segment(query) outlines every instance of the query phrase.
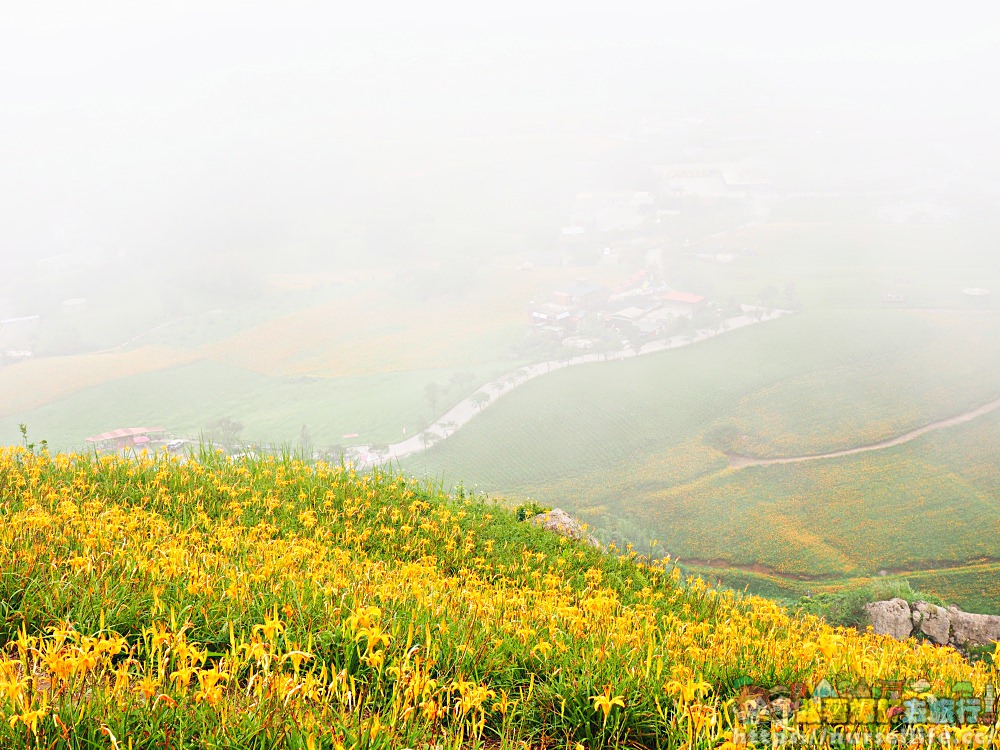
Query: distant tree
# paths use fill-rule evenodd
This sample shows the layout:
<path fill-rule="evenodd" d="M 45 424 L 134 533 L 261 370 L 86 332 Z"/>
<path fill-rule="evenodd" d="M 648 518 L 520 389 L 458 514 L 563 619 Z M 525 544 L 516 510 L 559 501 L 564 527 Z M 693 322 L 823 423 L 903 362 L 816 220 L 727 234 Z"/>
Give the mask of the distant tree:
<path fill-rule="evenodd" d="M 768 285 L 761 290 L 758 296 L 758 300 L 760 305 L 767 308 L 773 308 L 777 302 L 779 294 L 778 289 L 772 285 Z"/>
<path fill-rule="evenodd" d="M 794 282 L 789 282 L 784 286 L 783 297 L 784 301 L 788 306 L 793 307 L 796 302 L 796 286 Z"/>
<path fill-rule="evenodd" d="M 716 307 L 712 309 L 714 318 L 713 323 L 713 329 L 717 334 L 726 330 L 727 323 L 725 311 L 720 307 Z"/>
<path fill-rule="evenodd" d="M 375 454 L 379 462 L 382 463 L 389 454 L 390 448 L 388 444 L 384 443 L 373 443 L 369 445 L 369 451 Z"/>
<path fill-rule="evenodd" d="M 310 456 L 312 453 L 312 440 L 311 435 L 306 424 L 303 424 L 300 429 L 299 442 L 303 452 L 306 456 Z"/>
<path fill-rule="evenodd" d="M 738 425 L 732 422 L 725 421 L 714 424 L 707 429 L 703 436 L 703 442 L 708 445 L 724 453 L 732 453 L 737 451 L 743 431 Z"/>
<path fill-rule="evenodd" d="M 483 391 L 480 391 L 472 396 L 472 403 L 480 411 L 490 402 L 491 398 L 489 394 Z"/>
<path fill-rule="evenodd" d="M 693 333 L 694 327 L 693 322 L 691 318 L 685 315 L 681 315 L 674 318 L 671 328 L 671 334 L 682 335 Z"/>
<path fill-rule="evenodd" d="M 424 389 L 424 395 L 431 409 L 432 417 L 437 414 L 437 407 L 441 394 L 441 386 L 436 382 L 429 382 Z"/>
<path fill-rule="evenodd" d="M 429 430 L 425 430 L 419 434 L 424 449 L 427 450 L 441 440 L 442 436 L 435 432 Z"/>
<path fill-rule="evenodd" d="M 244 428 L 244 424 L 227 416 L 215 420 L 206 426 L 206 433 L 210 440 L 222 443 L 226 445 L 230 446 L 237 442 L 240 434 Z"/>
<path fill-rule="evenodd" d="M 565 356 L 566 350 L 559 339 L 553 338 L 548 340 L 546 350 L 548 360 L 556 361 L 561 359 Z"/>
<path fill-rule="evenodd" d="M 730 295 L 725 301 L 722 307 L 724 316 L 731 317 L 739 316 L 742 312 L 742 308 L 739 302 L 734 296 Z"/>
<path fill-rule="evenodd" d="M 448 437 L 457 429 L 458 425 L 455 421 L 448 421 L 441 424 L 440 426 L 445 432 L 444 437 Z"/>
<path fill-rule="evenodd" d="M 453 374 L 449 380 L 449 384 L 456 386 L 459 390 L 461 392 L 467 391 L 475 380 L 475 375 L 468 371 L 462 371 Z"/>
<path fill-rule="evenodd" d="M 696 331 L 713 329 L 716 324 L 717 316 L 711 309 L 704 307 L 694 312 L 691 319 L 692 324 L 692 328 Z"/>

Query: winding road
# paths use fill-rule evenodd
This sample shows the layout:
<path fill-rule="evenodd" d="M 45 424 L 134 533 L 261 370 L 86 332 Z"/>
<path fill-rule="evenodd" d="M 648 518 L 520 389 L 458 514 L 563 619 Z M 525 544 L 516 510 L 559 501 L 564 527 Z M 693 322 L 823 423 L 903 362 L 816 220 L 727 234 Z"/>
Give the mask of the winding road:
<path fill-rule="evenodd" d="M 390 445 L 383 461 L 394 461 L 414 455 L 447 438 L 505 395 L 529 381 L 567 367 L 592 363 L 628 359 L 691 345 L 737 329 L 774 319 L 790 314 L 789 310 L 770 310 L 762 317 L 744 315 L 727 319 L 721 329 L 697 331 L 693 336 L 679 336 L 646 343 L 637 350 L 628 348 L 613 352 L 582 354 L 576 357 L 528 365 L 491 381 L 438 417 L 426 430 L 398 443 Z M 801 456 L 788 456 L 780 458 L 757 458 L 732 454 L 728 455 L 730 469 L 742 469 L 752 466 L 769 466 L 813 461 L 893 448 L 932 432 L 968 422 L 1000 408 L 1000 397 L 983 405 L 953 417 L 928 424 L 890 439 L 858 447 Z M 478 394 L 485 394 L 488 400 L 476 399 Z"/>
<path fill-rule="evenodd" d="M 741 328 L 779 318 L 791 312 L 777 309 L 769 310 L 760 317 L 748 314 L 752 309 L 744 308 L 744 315 L 726 319 L 719 330 L 699 330 L 692 336 L 680 336 L 648 342 L 636 349 L 628 348 L 613 352 L 583 354 L 569 359 L 544 362 L 526 366 L 498 378 L 477 389 L 475 393 L 464 399 L 438 418 L 425 430 L 401 442 L 390 445 L 384 460 L 390 462 L 421 452 L 431 445 L 449 437 L 483 410 L 496 403 L 500 397 L 529 381 L 563 368 L 591 363 L 619 360 L 642 356 L 690 345 Z M 479 404 L 475 396 L 482 392 L 490 398 Z"/>
<path fill-rule="evenodd" d="M 496 403 L 500 397 L 529 381 L 563 368 L 590 363 L 620 360 L 652 354 L 693 344 L 740 328 L 775 319 L 790 313 L 784 310 L 770 310 L 760 318 L 746 314 L 727 319 L 719 331 L 701 330 L 690 336 L 678 336 L 646 343 L 637 349 L 628 348 L 615 352 L 583 354 L 569 359 L 544 362 L 526 366 L 489 382 L 436 419 L 426 430 L 398 443 L 390 445 L 384 461 L 394 461 L 416 454 L 449 437 L 485 409 Z M 778 458 L 757 458 L 733 454 L 727 454 L 729 469 L 786 464 L 826 459 L 891 448 L 914 440 L 928 433 L 968 422 L 1000 408 L 1000 397 L 976 408 L 955 416 L 930 423 L 893 438 L 861 446 L 822 453 Z M 479 394 L 485 394 L 489 399 L 476 399 Z"/>
<path fill-rule="evenodd" d="M 1000 398 L 977 408 L 947 419 L 937 421 L 890 439 L 858 447 L 818 454 L 767 459 L 760 459 L 744 456 L 728 454 L 729 468 L 738 469 L 753 466 L 767 466 L 779 464 L 786 464 L 839 457 L 894 447 L 914 440 L 930 432 L 968 422 L 1000 408 Z"/>

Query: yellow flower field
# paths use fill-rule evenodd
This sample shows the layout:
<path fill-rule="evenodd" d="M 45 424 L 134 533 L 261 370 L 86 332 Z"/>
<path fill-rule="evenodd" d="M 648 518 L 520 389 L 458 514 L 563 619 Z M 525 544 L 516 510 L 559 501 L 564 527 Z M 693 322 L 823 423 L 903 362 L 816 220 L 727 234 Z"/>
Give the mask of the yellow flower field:
<path fill-rule="evenodd" d="M 168 456 L 102 457 L 35 455 L 22 448 L 0 450 L 0 654 L 0 747 L 89 748 L 703 747 L 762 742 L 762 730 L 814 732 L 838 716 L 815 690 L 825 678 L 832 685 L 903 684 L 899 703 L 925 694 L 942 697 L 964 684 L 977 696 L 999 680 L 989 667 L 968 664 L 956 651 L 831 628 L 815 618 L 793 618 L 773 602 L 714 590 L 698 579 L 685 582 L 669 559 L 650 562 L 630 550 L 601 552 L 516 521 L 512 512 L 483 498 L 449 497 L 393 473 L 360 474 L 341 466 L 309 465 L 289 456 L 234 463 L 210 453 L 185 462 Z M 847 712 L 841 724 L 902 732 L 888 702 L 869 715 Z M 971 743 L 993 741 L 987 726 L 957 720 Z M 771 690 L 764 711 L 748 711 L 748 699 Z M 928 721 L 905 725 L 942 732 L 945 725 Z"/>

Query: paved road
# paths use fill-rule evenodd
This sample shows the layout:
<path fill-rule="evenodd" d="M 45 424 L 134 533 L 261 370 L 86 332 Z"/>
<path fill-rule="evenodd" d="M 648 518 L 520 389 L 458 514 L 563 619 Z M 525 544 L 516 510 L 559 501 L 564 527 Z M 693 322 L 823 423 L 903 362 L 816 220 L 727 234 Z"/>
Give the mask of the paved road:
<path fill-rule="evenodd" d="M 730 468 L 744 468 L 750 466 L 764 466 L 794 463 L 845 456 L 865 452 L 880 450 L 900 445 L 916 439 L 927 433 L 971 421 L 990 412 L 1000 408 L 1000 398 L 977 408 L 947 419 L 937 421 L 890 439 L 867 445 L 820 454 L 768 459 L 757 459 L 745 456 L 733 455 L 728 456 Z"/>
<path fill-rule="evenodd" d="M 689 337 L 681 336 L 644 343 L 637 351 L 629 348 L 614 352 L 584 354 L 568 359 L 545 362 L 527 366 L 487 383 L 477 391 L 489 395 L 489 400 L 481 405 L 477 404 L 474 399 L 475 394 L 463 400 L 433 422 L 426 430 L 403 441 L 389 446 L 386 461 L 397 460 L 421 452 L 429 445 L 449 437 L 485 409 L 496 403 L 500 398 L 526 382 L 563 368 L 590 363 L 619 360 L 656 353 L 689 345 L 741 328 L 787 315 L 791 311 L 781 310 L 769 310 L 761 319 L 746 314 L 727 319 L 720 331 L 702 330 Z"/>

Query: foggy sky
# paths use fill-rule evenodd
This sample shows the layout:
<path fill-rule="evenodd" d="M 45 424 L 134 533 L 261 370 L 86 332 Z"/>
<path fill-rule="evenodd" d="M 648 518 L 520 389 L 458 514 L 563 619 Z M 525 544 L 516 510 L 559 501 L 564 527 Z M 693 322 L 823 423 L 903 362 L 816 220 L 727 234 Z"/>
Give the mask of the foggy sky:
<path fill-rule="evenodd" d="M 379 3 L 381 4 L 222 2 L 88 2 L 6 3 L 0 16 L 0 261 L 94 248 L 133 253 L 265 250 L 293 243 L 333 249 L 343 221 L 390 214 L 415 200 L 446 216 L 450 197 L 472 189 L 529 203 L 554 188 L 597 138 L 628 135 L 643 118 L 699 117 L 721 134 L 800 138 L 808 133 L 864 145 L 847 149 L 861 160 L 942 160 L 956 164 L 997 164 L 995 12 L 984 3 L 922 8 L 911 3 Z"/>

